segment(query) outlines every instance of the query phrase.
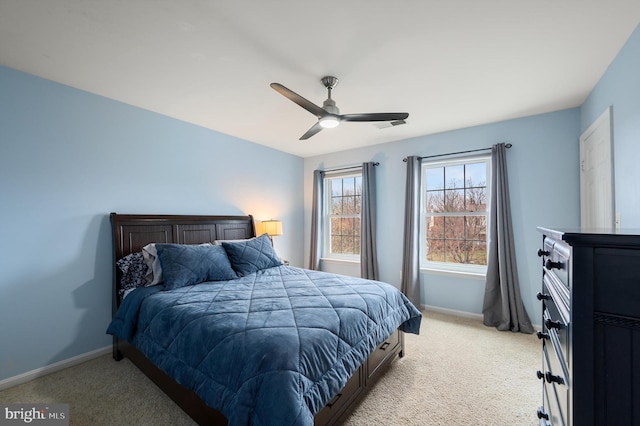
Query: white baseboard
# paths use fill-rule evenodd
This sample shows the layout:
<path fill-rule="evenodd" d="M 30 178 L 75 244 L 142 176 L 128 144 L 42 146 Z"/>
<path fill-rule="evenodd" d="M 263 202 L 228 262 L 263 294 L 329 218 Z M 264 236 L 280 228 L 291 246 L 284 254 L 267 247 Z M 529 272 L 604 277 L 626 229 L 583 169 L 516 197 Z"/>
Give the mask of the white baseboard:
<path fill-rule="evenodd" d="M 98 357 L 111 353 L 112 349 L 111 345 L 64 360 L 12 377 L 0 381 L 0 391 L 29 382 L 30 381 L 53 373 L 91 360 Z"/>
<path fill-rule="evenodd" d="M 460 317 L 481 321 L 482 322 L 484 318 L 482 314 L 473 313 L 445 308 L 429 305 L 421 305 L 421 308 L 426 311 L 428 311 L 450 315 Z M 531 323 L 535 331 L 540 331 L 542 328 L 541 324 Z"/>
<path fill-rule="evenodd" d="M 424 310 L 439 313 L 460 317 L 476 320 L 483 321 L 483 315 L 481 314 L 473 313 L 462 311 L 445 308 L 431 305 L 420 305 Z"/>

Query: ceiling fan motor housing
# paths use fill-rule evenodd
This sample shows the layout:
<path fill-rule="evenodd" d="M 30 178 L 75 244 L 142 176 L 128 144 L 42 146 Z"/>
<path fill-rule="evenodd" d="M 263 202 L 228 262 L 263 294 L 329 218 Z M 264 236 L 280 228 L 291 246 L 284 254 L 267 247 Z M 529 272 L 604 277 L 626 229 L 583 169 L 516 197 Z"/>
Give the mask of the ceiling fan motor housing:
<path fill-rule="evenodd" d="M 336 105 L 334 99 L 333 101 L 330 97 L 323 102 L 323 109 L 329 113 L 332 114 L 338 115 L 340 114 L 339 109 Z"/>

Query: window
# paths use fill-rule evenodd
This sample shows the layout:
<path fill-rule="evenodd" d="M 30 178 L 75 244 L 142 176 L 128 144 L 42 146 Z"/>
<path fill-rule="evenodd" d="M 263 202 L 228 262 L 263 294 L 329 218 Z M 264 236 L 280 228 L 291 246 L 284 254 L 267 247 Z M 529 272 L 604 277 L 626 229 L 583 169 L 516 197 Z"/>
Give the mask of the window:
<path fill-rule="evenodd" d="M 472 273 L 485 273 L 487 261 L 487 233 L 489 190 L 488 184 L 490 173 L 490 156 L 422 163 L 422 185 L 421 268 Z"/>
<path fill-rule="evenodd" d="M 361 171 L 356 172 L 335 174 L 325 177 L 324 184 L 325 197 L 323 210 L 325 214 L 324 221 L 324 257 L 329 258 L 349 260 L 359 260 L 360 252 L 360 221 L 362 186 L 362 180 Z"/>

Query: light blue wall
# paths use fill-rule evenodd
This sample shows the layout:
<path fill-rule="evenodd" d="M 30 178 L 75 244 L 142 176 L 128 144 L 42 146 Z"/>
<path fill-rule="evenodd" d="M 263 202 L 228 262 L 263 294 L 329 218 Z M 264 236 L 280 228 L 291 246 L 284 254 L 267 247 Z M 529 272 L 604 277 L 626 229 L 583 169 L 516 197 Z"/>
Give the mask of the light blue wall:
<path fill-rule="evenodd" d="M 535 228 L 540 225 L 576 227 L 579 223 L 579 147 L 578 140 L 580 120 L 578 108 L 463 129 L 305 159 L 305 259 L 308 259 L 312 175 L 314 168 L 327 169 L 373 161 L 381 162 L 376 169 L 378 212 L 378 232 L 380 278 L 399 287 L 403 245 L 402 241 L 404 208 L 405 164 L 402 159 L 410 155 L 426 156 L 489 147 L 498 142 L 509 142 L 514 145 L 507 153 L 513 222 L 520 283 L 525 306 L 532 320 L 539 323 L 539 302 L 534 298 L 540 287 L 540 262 L 536 255 L 541 239 Z M 485 280 L 422 273 L 422 304 L 471 313 L 481 313 Z M 423 120 L 429 117 L 410 117 L 408 126 L 414 120 Z M 359 269 L 353 269 L 353 275 L 359 274 Z"/>
<path fill-rule="evenodd" d="M 581 131 L 586 130 L 608 106 L 613 106 L 613 116 L 612 125 L 613 131 L 615 204 L 616 210 L 621 216 L 621 227 L 640 229 L 640 169 L 638 165 L 640 158 L 640 26 L 638 26 L 628 40 L 581 108 Z"/>
<path fill-rule="evenodd" d="M 253 214 L 256 219 L 278 218 L 283 221 L 285 234 L 274 241 L 279 254 L 296 265 L 302 265 L 303 240 L 298 231 L 303 227 L 303 186 L 300 178 L 303 172 L 303 159 L 294 156 L 9 69 L 0 66 L 0 344 L 0 380 L 110 345 L 105 331 L 111 316 L 112 244 L 108 213 L 211 214 Z"/>

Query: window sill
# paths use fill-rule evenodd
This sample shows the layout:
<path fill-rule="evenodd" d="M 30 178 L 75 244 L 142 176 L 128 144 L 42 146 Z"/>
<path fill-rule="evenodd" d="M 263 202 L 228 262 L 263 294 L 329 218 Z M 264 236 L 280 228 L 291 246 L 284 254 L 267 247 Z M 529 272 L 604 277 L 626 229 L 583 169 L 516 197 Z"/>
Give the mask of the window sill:
<path fill-rule="evenodd" d="M 323 262 L 329 263 L 342 264 L 360 264 L 360 261 L 358 260 L 345 259 L 333 258 L 322 257 L 320 260 Z"/>
<path fill-rule="evenodd" d="M 436 268 L 426 267 L 421 267 L 419 272 L 428 274 L 439 275 L 443 275 L 480 280 L 486 279 L 486 272 L 476 272 L 456 270 Z"/>

